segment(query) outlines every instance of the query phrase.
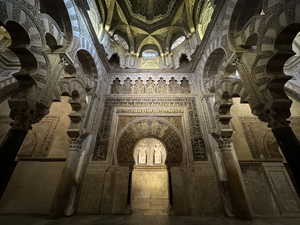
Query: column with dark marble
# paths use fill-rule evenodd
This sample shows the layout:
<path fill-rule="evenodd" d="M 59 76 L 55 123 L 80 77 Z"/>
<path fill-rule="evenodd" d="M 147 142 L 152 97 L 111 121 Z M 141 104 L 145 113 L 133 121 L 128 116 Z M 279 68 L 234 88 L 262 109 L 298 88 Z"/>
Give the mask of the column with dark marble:
<path fill-rule="evenodd" d="M 299 162 L 300 158 L 300 144 L 298 139 L 292 129 L 289 125 L 290 121 L 287 121 L 287 118 L 290 117 L 290 112 L 289 108 L 282 104 L 283 107 L 279 107 L 275 108 L 265 109 L 262 113 L 258 114 L 258 118 L 262 121 L 267 123 L 269 128 L 271 128 L 275 138 L 277 141 L 286 160 L 290 167 L 295 179 L 298 184 L 300 184 L 300 166 Z"/>
<path fill-rule="evenodd" d="M 32 124 L 37 122 L 41 120 L 41 118 L 46 114 L 37 114 L 37 112 L 32 109 L 25 109 L 15 110 L 17 109 L 12 110 L 10 115 L 14 120 L 9 131 L 3 141 L 0 147 L 0 199 L 12 174 L 16 164 L 15 159 L 30 128 Z"/>

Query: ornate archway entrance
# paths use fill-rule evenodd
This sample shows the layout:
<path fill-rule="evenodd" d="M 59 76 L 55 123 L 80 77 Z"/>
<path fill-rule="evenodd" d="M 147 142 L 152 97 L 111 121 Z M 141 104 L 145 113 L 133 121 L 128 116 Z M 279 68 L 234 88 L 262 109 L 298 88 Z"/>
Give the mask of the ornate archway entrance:
<path fill-rule="evenodd" d="M 131 195 L 131 203 L 133 213 L 140 213 L 145 215 L 156 214 L 167 215 L 169 204 L 169 191 L 168 172 L 165 164 L 167 153 L 165 145 L 161 141 L 156 138 L 149 137 L 147 138 L 143 138 L 138 141 L 134 148 L 133 154 L 135 162 L 135 165 L 132 172 Z"/>

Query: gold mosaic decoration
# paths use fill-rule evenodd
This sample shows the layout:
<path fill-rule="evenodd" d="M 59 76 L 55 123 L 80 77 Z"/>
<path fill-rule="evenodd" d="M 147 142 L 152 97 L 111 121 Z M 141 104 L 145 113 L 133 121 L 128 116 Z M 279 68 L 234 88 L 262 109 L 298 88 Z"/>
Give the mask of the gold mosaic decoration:
<path fill-rule="evenodd" d="M 197 161 L 207 161 L 207 155 L 202 137 L 200 125 L 197 112 L 195 99 L 194 97 L 158 98 L 153 97 L 151 98 L 115 98 L 109 97 L 105 99 L 105 104 L 103 114 L 101 118 L 98 134 L 93 156 L 93 160 L 106 160 L 109 138 L 110 131 L 112 124 L 112 119 L 113 115 L 114 107 L 120 106 L 125 107 L 147 107 L 148 108 L 153 106 L 157 107 L 161 107 L 165 112 L 172 113 L 176 112 L 176 109 L 174 112 L 174 107 L 185 107 L 187 111 L 188 115 L 189 124 L 190 130 L 190 135 L 193 146 L 194 160 Z M 140 123 L 138 130 L 138 133 L 144 134 L 148 134 L 146 127 L 150 127 L 148 125 Z M 149 113 L 153 110 L 154 113 L 156 109 L 143 109 L 141 108 L 141 113 L 147 113 L 142 110 L 151 110 L 147 112 Z M 129 111 L 119 110 L 116 112 L 127 112 Z M 139 109 L 131 109 L 138 112 Z M 172 110 L 167 108 L 172 107 Z"/>

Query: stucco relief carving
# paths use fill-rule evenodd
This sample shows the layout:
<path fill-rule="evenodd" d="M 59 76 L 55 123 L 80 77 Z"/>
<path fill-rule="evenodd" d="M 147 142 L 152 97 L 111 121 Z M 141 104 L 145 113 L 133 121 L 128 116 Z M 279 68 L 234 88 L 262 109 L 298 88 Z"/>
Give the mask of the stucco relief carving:
<path fill-rule="evenodd" d="M 166 158 L 166 150 L 162 143 L 158 140 L 154 138 L 145 138 L 140 141 L 136 146 L 133 153 L 134 155 L 135 165 L 143 165 L 147 166 L 160 165 L 164 165 Z"/>
<path fill-rule="evenodd" d="M 187 77 L 183 77 L 180 83 L 173 77 L 169 80 L 169 84 L 161 77 L 156 82 L 152 77 L 146 78 L 145 77 L 146 82 L 144 85 L 144 80 L 140 77 L 137 78 L 134 85 L 132 85 L 132 81 L 129 76 L 124 80 L 124 84 L 121 84 L 121 80 L 117 77 L 112 81 L 110 94 L 157 94 L 155 93 L 161 94 L 180 94 L 178 93 L 186 94 L 190 94 L 191 92 L 191 86 L 189 82 L 190 81 L 185 78 Z"/>
<path fill-rule="evenodd" d="M 156 90 L 155 91 L 155 86 L 154 82 L 150 76 L 149 81 L 148 79 L 145 87 L 145 93 L 148 94 L 154 94 Z"/>
<path fill-rule="evenodd" d="M 179 93 L 179 87 L 177 83 L 177 79 L 176 81 L 174 77 L 173 76 L 169 82 L 169 87 L 168 85 L 169 89 L 169 93 L 171 94 L 175 94 Z"/>
<path fill-rule="evenodd" d="M 120 80 L 118 78 L 114 80 L 112 85 L 111 86 L 111 94 L 119 94 L 123 93 L 121 91 L 122 86 L 121 88 Z"/>
<path fill-rule="evenodd" d="M 187 94 L 191 93 L 191 88 L 188 80 L 184 77 L 182 81 L 181 79 L 180 92 L 180 93 Z"/>
<path fill-rule="evenodd" d="M 143 94 L 145 90 L 144 91 L 144 86 L 143 81 L 140 76 L 135 82 L 134 89 L 134 93 L 137 94 Z"/>
<path fill-rule="evenodd" d="M 167 88 L 166 81 L 161 77 L 158 82 L 157 87 L 157 93 L 162 94 L 168 93 L 167 92 Z"/>
<path fill-rule="evenodd" d="M 132 81 L 128 76 L 124 82 L 123 87 L 123 94 L 131 94 L 132 92 L 132 85 L 133 87 L 132 82 Z"/>

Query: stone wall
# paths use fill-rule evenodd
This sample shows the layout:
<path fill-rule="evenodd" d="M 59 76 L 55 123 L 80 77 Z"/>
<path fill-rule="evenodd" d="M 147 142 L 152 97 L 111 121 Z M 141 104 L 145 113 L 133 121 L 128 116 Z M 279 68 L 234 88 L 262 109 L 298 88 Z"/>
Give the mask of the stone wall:
<path fill-rule="evenodd" d="M 285 160 L 270 128 L 251 113 L 251 110 L 248 104 L 239 104 L 239 98 L 233 99 L 234 104 L 231 108 L 231 113 L 233 117 L 231 121 L 234 130 L 233 137 L 233 144 L 240 164 L 247 195 L 253 212 L 253 216 L 257 217 L 266 216 L 299 216 L 300 202 L 290 178 L 284 166 Z M 291 116 L 289 120 L 291 121 L 291 126 L 297 137 L 300 137 L 299 123 L 300 109 L 300 103 L 294 100 L 291 109 Z"/>
<path fill-rule="evenodd" d="M 0 202 L 0 213 L 7 214 L 48 214 L 58 182 L 60 176 L 65 162 L 69 147 L 68 137 L 66 131 L 70 123 L 68 115 L 71 111 L 71 107 L 68 102 L 69 97 L 62 97 L 61 102 L 54 102 L 51 107 L 48 115 L 38 123 L 33 125 L 33 129 L 29 131 L 21 148 L 17 157 L 18 161 L 16 167 Z M 0 114 L 1 118 L 0 131 L 0 142 L 4 138 L 10 126 L 9 109 L 7 101 L 0 104 Z"/>

